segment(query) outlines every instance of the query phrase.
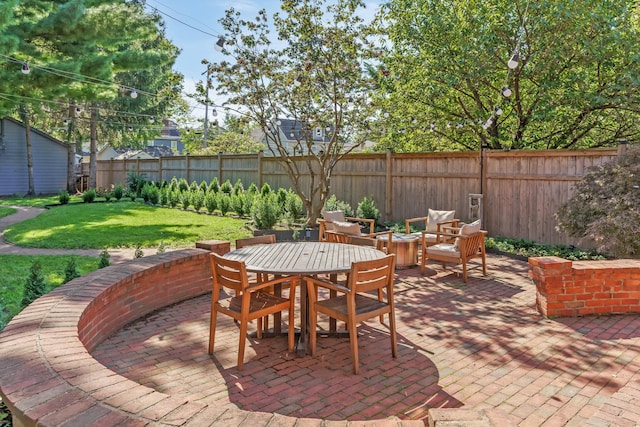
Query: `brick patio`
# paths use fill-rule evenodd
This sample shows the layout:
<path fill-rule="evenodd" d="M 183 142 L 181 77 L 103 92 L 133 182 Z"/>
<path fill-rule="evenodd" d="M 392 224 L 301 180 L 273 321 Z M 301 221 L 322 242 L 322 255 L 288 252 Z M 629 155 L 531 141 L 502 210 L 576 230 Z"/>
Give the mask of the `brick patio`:
<path fill-rule="evenodd" d="M 253 412 L 264 412 L 305 419 L 305 425 L 320 425 L 320 420 L 366 421 L 392 419 L 426 421 L 429 408 L 496 409 L 507 416 L 494 425 L 565 426 L 637 426 L 640 420 L 640 316 L 632 315 L 548 320 L 535 310 L 535 287 L 529 279 L 527 262 L 489 255 L 488 277 L 483 278 L 477 268 L 471 268 L 469 283 L 464 285 L 455 268 L 443 271 L 438 264 L 429 264 L 426 276 L 420 276 L 418 268 L 398 271 L 396 298 L 399 344 L 399 358 L 391 359 L 386 325 L 373 320 L 360 327 L 361 375 L 352 375 L 347 340 L 339 338 L 320 338 L 316 357 L 287 354 L 285 337 L 249 341 L 243 372 L 236 371 L 237 327 L 222 316 L 214 358 L 206 355 L 210 296 L 202 296 L 157 311 L 125 327 L 94 350 L 91 355 L 106 366 L 129 379 L 176 398 L 207 405 L 209 412 L 235 408 Z M 110 397 L 114 400 L 135 398 L 124 392 Z M 236 421 L 252 426 L 251 417 Z M 153 404 L 140 397 L 140 407 Z"/>

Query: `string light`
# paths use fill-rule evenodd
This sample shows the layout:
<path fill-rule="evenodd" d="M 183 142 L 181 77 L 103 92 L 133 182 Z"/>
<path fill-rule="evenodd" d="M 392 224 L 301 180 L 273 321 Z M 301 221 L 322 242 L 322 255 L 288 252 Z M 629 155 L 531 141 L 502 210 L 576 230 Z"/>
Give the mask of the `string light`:
<path fill-rule="evenodd" d="M 512 70 L 516 69 L 518 67 L 519 59 L 519 54 L 517 50 L 512 56 L 507 63 L 508 68 Z"/>
<path fill-rule="evenodd" d="M 300 86 L 302 82 L 302 77 L 298 76 L 294 81 L 294 85 L 296 86 Z"/>
<path fill-rule="evenodd" d="M 512 95 L 512 91 L 507 86 L 503 86 L 501 92 L 503 96 L 507 98 L 511 96 Z"/>
<path fill-rule="evenodd" d="M 30 73 L 30 69 L 28 63 L 24 62 L 22 65 L 21 72 L 26 75 Z"/>
<path fill-rule="evenodd" d="M 498 106 L 496 106 L 495 109 L 495 113 L 497 116 L 501 116 L 503 114 L 503 110 Z"/>
<path fill-rule="evenodd" d="M 130 96 L 132 99 L 136 99 L 138 97 L 138 93 L 137 93 L 136 89 L 132 89 L 130 95 Z"/>
<path fill-rule="evenodd" d="M 215 44 L 214 45 L 214 49 L 219 52 L 221 52 L 223 49 L 225 44 L 225 40 L 224 37 L 219 37 L 219 38 Z"/>

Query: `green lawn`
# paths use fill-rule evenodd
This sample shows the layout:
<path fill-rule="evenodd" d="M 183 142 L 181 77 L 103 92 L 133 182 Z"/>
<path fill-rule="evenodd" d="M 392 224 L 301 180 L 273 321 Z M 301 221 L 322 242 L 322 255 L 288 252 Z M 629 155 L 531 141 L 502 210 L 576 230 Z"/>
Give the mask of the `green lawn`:
<path fill-rule="evenodd" d="M 13 208 L 3 207 L 5 206 L 0 206 L 0 218 L 10 215 L 16 212 L 17 210 Z"/>
<path fill-rule="evenodd" d="M 217 239 L 231 241 L 252 235 L 248 225 L 249 220 L 174 209 L 163 208 L 125 201 L 105 203 L 72 204 L 53 207 L 35 218 L 11 226 L 5 232 L 5 239 L 14 244 L 25 247 L 79 249 L 84 248 L 104 249 L 122 247 L 157 247 L 161 245 L 172 248 L 193 247 L 197 240 Z"/>

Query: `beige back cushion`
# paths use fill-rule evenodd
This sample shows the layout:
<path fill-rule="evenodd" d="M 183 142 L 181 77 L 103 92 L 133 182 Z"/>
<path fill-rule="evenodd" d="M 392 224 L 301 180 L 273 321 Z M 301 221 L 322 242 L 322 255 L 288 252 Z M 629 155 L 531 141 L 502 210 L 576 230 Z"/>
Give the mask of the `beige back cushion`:
<path fill-rule="evenodd" d="M 481 230 L 481 220 L 479 219 L 471 223 L 462 225 L 462 226 L 459 231 L 460 236 L 461 235 L 465 235 L 472 234 Z M 454 244 L 454 249 L 458 250 L 459 243 L 459 239 L 457 237 Z"/>
<path fill-rule="evenodd" d="M 357 223 L 338 221 L 333 221 L 333 231 L 346 234 L 358 236 L 361 235 L 360 225 Z"/>
<path fill-rule="evenodd" d="M 437 227 L 438 223 L 452 220 L 455 216 L 455 211 L 448 211 L 436 210 L 428 209 L 428 215 L 427 226 L 426 230 L 433 232 L 437 231 Z"/>
<path fill-rule="evenodd" d="M 336 211 L 326 211 L 322 212 L 323 219 L 327 220 L 326 221 L 325 226 L 326 230 L 335 230 L 333 223 L 336 221 L 340 221 L 344 222 L 345 220 L 344 212 L 338 210 Z"/>

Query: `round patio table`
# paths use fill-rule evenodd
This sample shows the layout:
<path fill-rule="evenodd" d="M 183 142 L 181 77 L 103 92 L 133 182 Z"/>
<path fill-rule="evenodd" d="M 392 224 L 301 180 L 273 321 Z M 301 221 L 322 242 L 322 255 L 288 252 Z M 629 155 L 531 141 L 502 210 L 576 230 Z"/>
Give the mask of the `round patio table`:
<path fill-rule="evenodd" d="M 251 245 L 226 253 L 224 257 L 230 259 L 245 262 L 247 271 L 258 273 L 263 273 L 286 276 L 313 276 L 321 274 L 337 274 L 350 272 L 352 262 L 372 260 L 386 257 L 385 253 L 372 247 L 329 242 L 283 242 L 268 244 Z M 301 323 L 300 328 L 300 339 L 298 345 L 298 352 L 305 352 L 306 348 L 308 323 L 307 310 L 308 303 L 306 285 L 301 282 L 300 291 L 300 299 L 301 303 L 300 312 Z M 274 334 L 280 333 L 280 320 L 276 317 L 274 328 Z"/>

